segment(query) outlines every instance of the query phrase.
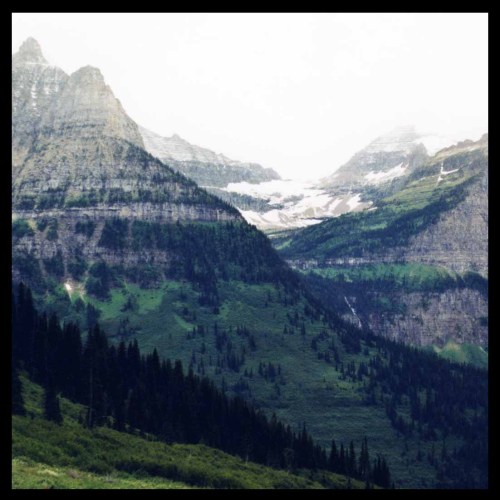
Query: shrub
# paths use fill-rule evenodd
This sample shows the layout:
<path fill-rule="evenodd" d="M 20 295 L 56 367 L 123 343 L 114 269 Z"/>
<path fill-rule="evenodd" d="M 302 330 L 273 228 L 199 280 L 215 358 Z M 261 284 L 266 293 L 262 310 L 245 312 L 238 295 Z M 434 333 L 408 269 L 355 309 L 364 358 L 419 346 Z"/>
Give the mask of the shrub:
<path fill-rule="evenodd" d="M 26 236 L 32 236 L 34 233 L 28 222 L 24 219 L 18 219 L 12 222 L 12 236 L 15 238 L 20 238 Z"/>

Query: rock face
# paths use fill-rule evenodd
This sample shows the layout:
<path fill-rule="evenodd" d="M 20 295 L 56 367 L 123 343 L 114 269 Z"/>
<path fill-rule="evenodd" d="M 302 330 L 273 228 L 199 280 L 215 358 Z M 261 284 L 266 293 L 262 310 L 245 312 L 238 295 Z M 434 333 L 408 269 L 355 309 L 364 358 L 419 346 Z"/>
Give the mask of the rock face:
<path fill-rule="evenodd" d="M 487 278 L 488 274 L 488 147 L 487 136 L 483 136 L 481 140 L 476 143 L 458 145 L 443 151 L 435 157 L 429 167 L 440 167 L 436 182 L 437 184 L 443 181 L 444 177 L 455 169 L 477 168 L 477 173 L 472 183 L 466 190 L 464 198 L 455 208 L 442 213 L 437 222 L 410 239 L 409 244 L 399 252 L 395 251 L 394 257 L 408 261 L 418 262 L 442 266 L 453 271 L 461 273 L 468 271 L 474 271 Z"/>
<path fill-rule="evenodd" d="M 224 154 L 217 154 L 205 148 L 193 145 L 176 134 L 171 137 L 163 137 L 140 126 L 140 131 L 146 150 L 151 154 L 194 181 L 201 186 L 208 187 L 224 187 L 233 182 L 242 182 L 257 183 L 280 178 L 279 174 L 270 168 L 265 168 L 258 164 L 241 162 L 229 159 Z"/>
<path fill-rule="evenodd" d="M 48 65 L 36 40 L 28 39 L 13 57 L 13 144 L 12 197 L 14 221 L 24 220 L 33 228 L 45 221 L 58 221 L 57 237 L 45 230 L 34 230 L 14 239 L 14 251 L 40 259 L 50 259 L 59 253 L 67 267 L 67 258 L 77 255 L 90 259 L 98 258 L 113 264 L 118 257 L 98 248 L 97 244 L 106 221 L 117 218 L 124 220 L 172 223 L 177 221 L 196 222 L 242 221 L 237 210 L 201 189 L 192 181 L 174 171 L 144 150 L 144 144 L 138 126 L 126 113 L 105 82 L 100 70 L 89 66 L 80 69 L 68 77 L 62 70 Z M 93 239 L 83 242 L 82 236 L 75 233 L 76 224 L 89 224 L 94 224 Z M 120 257 L 121 263 L 137 262 L 140 256 L 131 254 Z M 168 257 L 164 255 L 158 259 L 164 261 Z"/>
<path fill-rule="evenodd" d="M 113 94 L 109 86 L 105 84 L 104 78 L 99 69 L 87 65 L 73 73 L 68 79 L 57 96 L 52 105 L 44 115 L 41 123 L 38 141 L 46 140 L 51 141 L 61 138 L 65 140 L 93 138 L 105 136 L 124 140 L 144 149 L 143 142 L 137 126 L 133 120 L 128 117 L 120 103 Z"/>
<path fill-rule="evenodd" d="M 355 296 L 347 297 L 356 312 L 356 316 L 346 307 L 342 318 L 357 324 L 359 319 L 373 331 L 377 334 L 396 341 L 418 346 L 436 345 L 441 347 L 451 340 L 459 344 L 466 343 L 479 345 L 484 347 L 488 345 L 488 301 L 487 296 L 476 290 L 466 288 L 427 293 L 420 292 L 400 293 L 393 292 L 390 299 L 392 304 L 396 304 L 405 312 L 392 314 L 384 311 L 365 310 L 359 307 L 357 302 L 359 297 Z M 375 292 L 369 292 L 370 299 L 374 301 L 384 296 Z"/>
<path fill-rule="evenodd" d="M 39 44 L 32 38 L 28 38 L 13 57 L 12 62 L 12 146 L 13 168 L 14 172 L 22 165 L 38 133 L 41 118 L 50 106 L 54 98 L 59 92 L 68 78 L 65 72 L 58 68 L 50 65 L 43 56 Z"/>

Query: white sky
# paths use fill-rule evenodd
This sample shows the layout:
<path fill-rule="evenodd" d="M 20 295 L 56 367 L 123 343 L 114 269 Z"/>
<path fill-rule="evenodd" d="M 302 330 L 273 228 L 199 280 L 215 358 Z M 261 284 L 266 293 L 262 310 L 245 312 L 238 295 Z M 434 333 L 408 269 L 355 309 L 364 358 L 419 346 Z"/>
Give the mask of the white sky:
<path fill-rule="evenodd" d="M 374 138 L 400 125 L 415 124 L 419 130 L 475 139 L 487 131 L 488 75 L 488 14 L 46 14 L 13 14 L 13 54 L 29 35 L 38 40 L 46 59 L 70 73 L 85 65 L 97 66 L 130 116 L 140 124 L 162 135 L 177 133 L 188 141 L 241 161 L 254 161 L 277 170 L 284 178 L 318 178 L 331 173 Z"/>

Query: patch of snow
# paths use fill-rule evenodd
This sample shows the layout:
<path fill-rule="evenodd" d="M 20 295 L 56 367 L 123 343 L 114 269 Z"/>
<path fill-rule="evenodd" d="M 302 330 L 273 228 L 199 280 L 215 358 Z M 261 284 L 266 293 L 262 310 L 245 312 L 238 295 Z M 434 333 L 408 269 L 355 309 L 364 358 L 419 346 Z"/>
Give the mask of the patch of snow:
<path fill-rule="evenodd" d="M 403 163 L 396 166 L 385 172 L 379 172 L 371 171 L 363 177 L 370 183 L 375 184 L 379 184 L 393 179 L 401 176 L 405 175 L 408 165 L 403 166 Z"/>
<path fill-rule="evenodd" d="M 457 172 L 460 169 L 455 169 L 448 171 L 445 172 L 443 169 L 443 163 L 441 163 L 440 170 L 436 184 L 436 186 L 443 180 L 443 176 Z"/>
<path fill-rule="evenodd" d="M 251 210 L 239 210 L 243 217 L 250 223 L 256 225 L 259 229 L 268 230 L 274 230 L 304 227 L 319 223 L 325 218 L 335 217 L 345 213 L 369 207 L 371 203 L 361 202 L 359 194 L 333 195 L 319 189 L 313 188 L 308 182 L 282 181 L 271 181 L 259 184 L 239 183 L 228 186 L 225 190 L 231 192 L 250 195 L 254 197 L 269 200 L 269 210 L 262 212 L 258 212 Z M 283 200 L 294 196 L 299 199 L 283 203 Z M 276 208 L 272 206 L 280 202 L 285 208 Z M 283 192 L 275 192 L 279 187 Z"/>
<path fill-rule="evenodd" d="M 362 324 L 360 319 L 357 314 L 355 310 L 351 305 L 348 300 L 346 296 L 344 296 L 345 301 L 352 313 L 358 321 L 359 327 L 362 328 Z"/>
<path fill-rule="evenodd" d="M 72 290 L 72 287 L 70 283 L 65 283 L 64 286 L 65 288 L 68 292 L 69 294 Z"/>
<path fill-rule="evenodd" d="M 286 214 L 276 209 L 274 209 L 263 213 L 259 213 L 249 210 L 248 211 L 240 210 L 240 212 L 247 222 L 256 226 L 260 229 L 267 230 L 277 229 L 298 228 L 305 227 L 319 223 L 322 220 L 310 218 L 301 218 L 297 216 L 290 217 Z"/>
<path fill-rule="evenodd" d="M 358 207 L 361 203 L 360 199 L 361 195 L 359 194 L 355 194 L 357 195 L 353 196 L 346 201 L 347 205 L 349 206 L 351 210 L 353 210 Z"/>

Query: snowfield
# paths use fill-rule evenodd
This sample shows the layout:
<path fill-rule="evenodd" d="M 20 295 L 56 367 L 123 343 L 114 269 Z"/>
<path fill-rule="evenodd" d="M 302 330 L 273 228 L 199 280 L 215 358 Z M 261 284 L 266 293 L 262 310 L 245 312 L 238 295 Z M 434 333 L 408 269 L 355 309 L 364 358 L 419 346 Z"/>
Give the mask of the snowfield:
<path fill-rule="evenodd" d="M 325 218 L 334 217 L 348 212 L 361 210 L 369 207 L 371 203 L 360 202 L 360 194 L 351 193 L 339 196 L 332 195 L 321 189 L 316 188 L 313 182 L 294 180 L 274 180 L 257 184 L 252 184 L 245 182 L 228 184 L 224 191 L 247 195 L 268 201 L 270 210 L 263 212 L 258 212 L 251 210 L 239 210 L 243 217 L 250 223 L 265 231 L 273 231 L 304 227 L 319 223 Z"/>

